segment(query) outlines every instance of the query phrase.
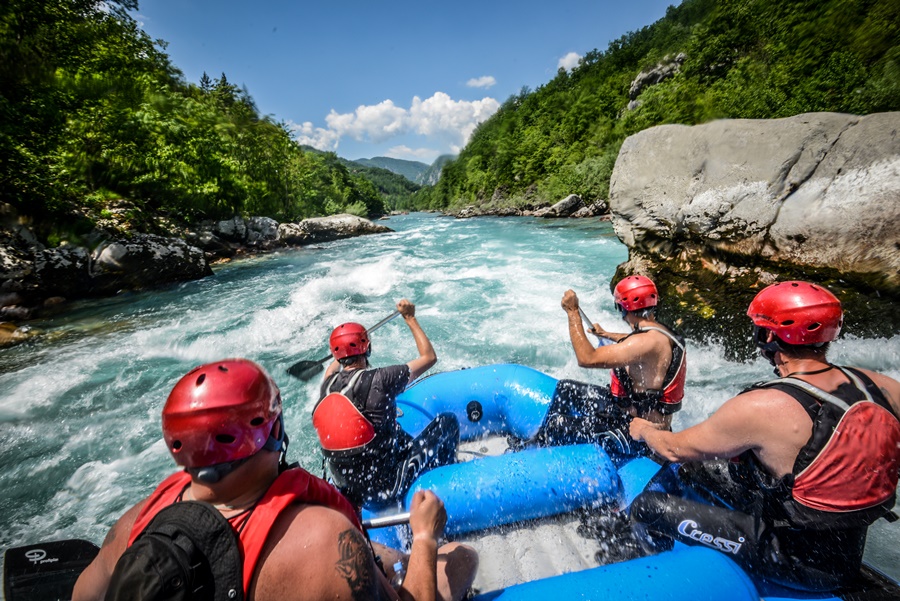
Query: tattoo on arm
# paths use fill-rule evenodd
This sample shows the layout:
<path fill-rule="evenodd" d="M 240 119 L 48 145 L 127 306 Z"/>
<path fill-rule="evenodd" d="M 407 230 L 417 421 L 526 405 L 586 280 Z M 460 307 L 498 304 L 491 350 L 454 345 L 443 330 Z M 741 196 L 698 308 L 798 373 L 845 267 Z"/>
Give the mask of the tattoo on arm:
<path fill-rule="evenodd" d="M 369 548 L 362 534 L 354 528 L 345 531 L 339 534 L 338 543 L 340 558 L 335 567 L 339 575 L 345 579 L 350 588 L 353 599 L 360 601 L 371 599 L 383 599 L 384 595 L 378 583 L 374 570 L 374 561 L 369 552 Z"/>

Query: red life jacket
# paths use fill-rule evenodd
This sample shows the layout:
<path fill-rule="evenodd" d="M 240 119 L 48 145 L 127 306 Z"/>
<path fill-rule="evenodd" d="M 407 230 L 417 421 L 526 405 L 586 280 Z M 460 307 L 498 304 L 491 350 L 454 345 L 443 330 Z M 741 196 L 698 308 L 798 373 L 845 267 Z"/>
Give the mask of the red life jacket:
<path fill-rule="evenodd" d="M 638 405 L 649 404 L 648 409 L 654 409 L 664 414 L 670 414 L 679 410 L 684 396 L 684 389 L 686 381 L 686 355 L 683 340 L 666 329 L 654 327 L 648 327 L 631 332 L 630 336 L 651 330 L 660 332 L 667 336 L 672 342 L 672 359 L 666 373 L 662 390 L 646 390 L 642 392 L 633 391 L 633 382 L 625 368 L 617 368 L 611 371 L 610 391 L 612 395 L 626 403 Z"/>
<path fill-rule="evenodd" d="M 294 504 L 312 504 L 326 506 L 343 514 L 356 527 L 362 532 L 362 526 L 352 505 L 331 485 L 300 468 L 293 468 L 284 471 L 279 475 L 249 514 L 238 533 L 243 559 L 244 598 L 246 599 L 261 554 L 264 548 L 269 533 L 277 518 L 285 509 Z M 148 498 L 133 525 L 128 542 L 129 547 L 160 510 L 180 500 L 191 479 L 188 473 L 181 471 L 166 478 Z"/>
<path fill-rule="evenodd" d="M 313 425 L 318 435 L 322 449 L 328 453 L 352 453 L 363 449 L 376 438 L 376 430 L 374 426 L 347 395 L 354 387 L 365 370 L 359 369 L 353 375 L 346 386 L 339 392 L 332 392 L 319 401 L 313 411 Z M 326 390 L 338 375 L 334 375 Z"/>
<path fill-rule="evenodd" d="M 838 367 L 862 394 L 861 399 L 851 400 L 823 391 L 805 381 L 793 378 L 785 378 L 754 386 L 759 387 L 775 386 L 803 404 L 813 421 L 813 434 L 799 454 L 791 475 L 787 476 L 793 508 L 789 513 L 795 521 L 837 524 L 871 523 L 888 511 L 893 504 L 900 475 L 900 421 L 875 384 L 861 372 Z M 791 392 L 789 387 L 805 392 L 807 399 Z"/>

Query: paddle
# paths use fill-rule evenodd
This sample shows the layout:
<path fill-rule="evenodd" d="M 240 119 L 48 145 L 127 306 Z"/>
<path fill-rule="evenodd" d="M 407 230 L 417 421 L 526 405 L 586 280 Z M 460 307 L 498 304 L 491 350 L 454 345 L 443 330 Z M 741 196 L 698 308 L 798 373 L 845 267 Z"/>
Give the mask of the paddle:
<path fill-rule="evenodd" d="M 331 353 L 319 359 L 301 361 L 288 368 L 287 372 L 291 375 L 303 381 L 307 381 L 324 369 L 324 363 L 332 359 Z M 400 315 L 399 311 L 394 311 L 393 313 L 373 326 L 367 329 L 369 334 Z"/>
<path fill-rule="evenodd" d="M 82 571 L 94 558 L 99 551 L 98 547 L 89 541 L 78 539 L 51 541 L 26 546 L 7 549 L 4 554 L 3 584 L 6 601 L 31 601 L 45 599 L 70 599 L 75 582 Z"/>
<path fill-rule="evenodd" d="M 579 305 L 579 311 L 582 319 L 588 327 L 590 331 L 593 327 L 593 323 L 588 317 Z M 614 343 L 611 339 L 595 334 L 594 335 L 598 338 L 599 346 L 603 346 Z"/>
<path fill-rule="evenodd" d="M 408 523 L 410 518 L 410 512 L 404 512 L 397 514 L 370 518 L 362 521 L 363 526 L 368 529 L 374 529 L 398 525 Z"/>

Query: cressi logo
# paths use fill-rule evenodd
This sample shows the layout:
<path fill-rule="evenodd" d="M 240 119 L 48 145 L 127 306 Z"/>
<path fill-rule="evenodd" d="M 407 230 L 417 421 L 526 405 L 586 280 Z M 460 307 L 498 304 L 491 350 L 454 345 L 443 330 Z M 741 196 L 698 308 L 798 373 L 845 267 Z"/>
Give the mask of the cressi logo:
<path fill-rule="evenodd" d="M 678 532 L 684 536 L 694 540 L 702 544 L 726 553 L 730 553 L 736 555 L 745 541 L 745 537 L 740 537 L 737 542 L 720 537 L 715 537 L 698 529 L 698 524 L 692 520 L 683 520 L 678 527 Z"/>

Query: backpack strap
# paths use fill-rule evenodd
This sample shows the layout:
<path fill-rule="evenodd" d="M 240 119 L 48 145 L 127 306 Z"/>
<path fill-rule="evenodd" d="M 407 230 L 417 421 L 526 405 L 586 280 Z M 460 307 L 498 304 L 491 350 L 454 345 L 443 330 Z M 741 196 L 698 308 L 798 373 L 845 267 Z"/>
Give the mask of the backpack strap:
<path fill-rule="evenodd" d="M 803 380 L 796 378 L 787 377 L 777 379 L 757 385 L 756 386 L 766 387 L 778 384 L 783 384 L 797 388 L 802 390 L 811 396 L 823 402 L 829 402 L 839 407 L 845 411 L 849 410 L 850 404 L 842 399 L 811 384 Z M 875 402 L 867 388 L 856 374 L 844 369 L 840 366 L 836 366 L 853 384 L 864 396 L 865 400 L 871 402 Z"/>
<path fill-rule="evenodd" d="M 685 347 L 683 341 L 677 336 L 671 332 L 663 328 L 656 327 L 652 326 L 648 326 L 640 329 L 634 333 L 643 332 L 650 331 L 650 330 L 659 332 L 667 336 L 673 343 L 676 346 L 684 353 Z"/>

